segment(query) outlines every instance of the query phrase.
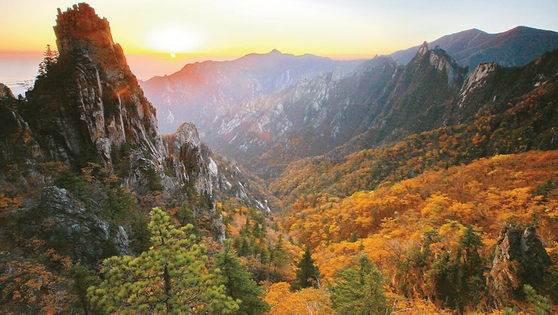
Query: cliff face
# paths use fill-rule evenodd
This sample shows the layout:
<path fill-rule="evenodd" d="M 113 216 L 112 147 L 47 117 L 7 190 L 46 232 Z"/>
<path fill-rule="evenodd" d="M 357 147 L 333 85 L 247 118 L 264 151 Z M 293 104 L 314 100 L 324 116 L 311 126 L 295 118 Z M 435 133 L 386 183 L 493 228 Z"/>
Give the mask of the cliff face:
<path fill-rule="evenodd" d="M 77 171 L 92 162 L 119 173 L 121 187 L 142 195 L 152 189 L 149 183 L 155 181 L 163 192 L 163 199 L 184 195 L 184 183 L 194 188 L 197 193 L 218 198 L 227 195 L 239 197 L 249 204 L 257 206 L 265 203 L 265 197 L 261 190 L 251 195 L 249 179 L 238 167 L 217 157 L 201 143 L 195 125 L 184 123 L 175 134 L 163 137 L 159 134 L 155 109 L 147 99 L 127 63 L 121 47 L 113 41 L 108 21 L 99 17 L 89 5 L 82 3 L 63 12 L 59 10 L 55 31 L 59 53 L 59 57 L 54 56 L 36 81 L 33 89 L 27 93 L 27 100 L 16 100 L 7 88 L 0 86 L 1 137 L 0 144 L 0 167 L 8 167 L 15 160 L 24 160 L 35 175 L 40 175 L 41 170 L 36 166 L 44 162 L 62 162 Z M 187 197 L 177 197 L 183 200 Z"/>
<path fill-rule="evenodd" d="M 77 161 L 91 158 L 98 159 L 107 165 L 112 165 L 111 150 L 119 149 L 124 143 L 132 146 L 136 146 L 160 160 L 162 142 L 157 130 L 156 111 L 147 100 L 127 64 L 121 47 L 113 42 L 108 22 L 104 19 L 100 19 L 89 5 L 82 3 L 63 13 L 59 11 L 57 24 L 54 28 L 57 38 L 57 43 L 60 54 L 58 62 L 49 68 L 47 74 L 39 77 L 33 90 L 28 93 L 29 104 L 25 116 L 40 136 L 38 140 L 49 156 L 56 159 L 73 163 Z"/>
<path fill-rule="evenodd" d="M 88 162 L 99 163 L 111 169 L 122 166 L 123 159 L 129 159 L 125 167 L 124 186 L 141 193 L 148 190 L 149 175 L 159 177 L 164 190 L 170 194 L 179 192 L 183 182 L 191 182 L 199 193 L 218 194 L 213 189 L 219 187 L 224 194 L 248 196 L 246 191 L 228 191 L 226 172 L 219 172 L 220 168 L 228 169 L 229 165 L 218 165 L 210 150 L 202 146 L 195 125 L 186 123 L 174 134 L 163 137 L 158 132 L 156 111 L 147 99 L 127 63 L 121 47 L 113 41 L 108 20 L 100 18 L 88 4 L 82 3 L 63 12 L 59 9 L 55 31 L 59 53 L 57 60 L 51 63 L 37 79 L 33 90 L 27 93 L 28 102 L 2 108 L 11 117 L 12 133 L 18 134 L 27 129 L 34 144 L 34 158 L 40 157 L 42 161 L 57 161 L 78 168 L 86 166 Z M 6 90 L 2 89 L 2 97 L 11 99 L 11 103 L 18 103 Z"/>

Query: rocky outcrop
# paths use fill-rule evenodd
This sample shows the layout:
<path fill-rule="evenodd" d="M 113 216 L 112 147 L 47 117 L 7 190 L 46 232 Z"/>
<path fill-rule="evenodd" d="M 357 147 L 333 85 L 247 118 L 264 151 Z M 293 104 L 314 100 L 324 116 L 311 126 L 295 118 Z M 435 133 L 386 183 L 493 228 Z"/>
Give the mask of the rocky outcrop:
<path fill-rule="evenodd" d="M 458 104 L 459 107 L 462 107 L 468 100 L 468 95 L 474 95 L 475 90 L 482 88 L 487 82 L 487 81 L 497 69 L 497 65 L 494 61 L 489 63 L 482 63 L 472 72 L 468 75 L 464 85 L 461 90 L 461 95 L 462 97 Z"/>
<path fill-rule="evenodd" d="M 77 199 L 63 189 L 52 187 L 56 175 L 44 174 L 43 164 L 63 165 L 78 175 L 91 161 L 118 179 L 110 188 L 112 192 L 122 190 L 136 196 L 144 196 L 156 191 L 157 201 L 179 204 L 186 201 L 196 205 L 197 218 L 202 218 L 216 240 L 223 237 L 223 227 L 212 200 L 228 196 L 241 198 L 245 204 L 268 210 L 265 195 L 259 191 L 255 194 L 250 193 L 251 181 L 237 166 L 215 156 L 200 140 L 196 127 L 188 123 L 183 124 L 176 133 L 163 137 L 158 132 L 156 111 L 144 95 L 135 77 L 130 70 L 120 46 L 113 42 L 108 21 L 100 18 L 89 5 L 82 3 L 59 13 L 55 30 L 60 53 L 56 62 L 51 63 L 37 79 L 34 88 L 26 94 L 27 99 L 15 99 L 7 88 L 0 85 L 0 181 L 18 181 L 38 189 L 45 186 L 39 202 L 30 196 L 24 202 L 37 204 L 23 206 L 22 212 L 30 213 L 34 223 L 27 230 L 44 237 L 49 246 L 78 260 L 96 266 L 100 258 L 128 252 L 128 240 L 124 228 L 113 224 L 130 224 L 106 214 L 105 207 L 110 208 L 101 196 L 107 187 L 99 187 L 97 192 L 86 192 Z M 8 178 L 13 172 L 18 178 Z"/>
<path fill-rule="evenodd" d="M 30 128 L 17 109 L 19 106 L 24 104 L 24 102 L 15 98 L 8 87 L 0 83 L 0 134 L 2 138 L 0 142 L 0 169 L 7 167 L 14 160 L 38 159 L 42 155 L 40 147 L 34 138 Z"/>
<path fill-rule="evenodd" d="M 500 232 L 490 275 L 490 281 L 492 288 L 492 293 L 496 300 L 500 302 L 521 296 L 524 284 L 529 284 L 536 288 L 543 284 L 544 279 L 547 269 L 552 263 L 552 262 L 544 246 L 537 236 L 535 227 L 528 227 L 524 229 L 518 225 L 516 226 L 509 226 Z"/>
<path fill-rule="evenodd" d="M 193 181 L 198 191 L 211 194 L 213 186 L 219 183 L 202 170 L 211 168 L 211 161 L 199 158 L 201 145 L 195 125 L 185 123 L 175 134 L 164 138 L 159 134 L 155 109 L 145 97 L 127 63 L 121 47 L 113 41 L 108 21 L 99 17 L 89 5 L 82 3 L 63 12 L 59 10 L 55 31 L 59 53 L 58 61 L 48 68 L 46 73 L 37 78 L 34 89 L 27 93 L 28 102 L 23 106 L 22 117 L 28 124 L 40 148 L 41 156 L 48 160 L 58 161 L 79 168 L 90 162 L 100 163 L 111 168 L 120 162 L 122 150 L 130 151 L 127 155 L 130 160 L 124 185 L 141 194 L 148 190 L 148 175 L 159 177 L 165 191 L 171 195 L 180 191 L 183 182 Z"/>
<path fill-rule="evenodd" d="M 39 222 L 36 233 L 46 241 L 49 247 L 54 248 L 78 261 L 94 266 L 102 259 L 114 255 L 129 254 L 129 246 L 128 237 L 123 227 L 119 226 L 114 228 L 110 227 L 108 222 L 102 220 L 96 215 L 87 210 L 69 193 L 64 189 L 53 186 L 43 188 L 39 204 L 36 210 L 30 210 L 34 212 L 33 219 Z M 28 232 L 33 231 L 31 228 Z"/>
<path fill-rule="evenodd" d="M 159 148 L 162 143 L 157 131 L 156 111 L 143 95 L 142 91 L 127 64 L 121 47 L 113 42 L 108 22 L 98 17 L 93 8 L 82 2 L 62 13 L 59 9 L 57 24 L 54 28 L 57 38 L 57 43 L 60 54 L 57 63 L 51 66 L 46 75 L 39 76 L 32 91 L 27 93 L 29 104 L 24 116 L 40 136 L 38 140 L 47 155 L 57 160 L 73 163 L 80 160 L 95 159 L 106 165 L 112 165 L 111 151 L 119 149 L 124 143 L 137 147 L 144 152 L 149 152 L 157 161 L 162 159 Z"/>
<path fill-rule="evenodd" d="M 15 97 L 12 92 L 10 88 L 2 83 L 0 83 L 0 100 L 6 100 L 15 99 Z"/>

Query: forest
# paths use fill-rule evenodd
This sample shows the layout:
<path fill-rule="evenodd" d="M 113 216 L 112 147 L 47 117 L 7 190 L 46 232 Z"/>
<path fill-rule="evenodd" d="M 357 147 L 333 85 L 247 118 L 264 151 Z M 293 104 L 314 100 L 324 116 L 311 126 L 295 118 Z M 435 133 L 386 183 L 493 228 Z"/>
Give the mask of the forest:
<path fill-rule="evenodd" d="M 195 126 L 185 122 L 175 134 L 159 135 L 155 108 L 148 101 L 127 64 L 121 47 L 113 42 L 107 20 L 99 18 L 86 3 L 60 13 L 55 30 L 59 39 L 60 54 L 48 46 L 33 88 L 17 99 L 0 84 L 0 293 L 0 314 L 254 314 L 258 315 L 395 314 L 558 314 L 558 92 L 556 71 L 548 77 L 536 72 L 541 63 L 558 64 L 558 50 L 547 54 L 527 68 L 509 68 L 492 86 L 507 83 L 506 73 L 528 78 L 519 83 L 529 91 L 519 96 L 507 90 L 478 105 L 471 117 L 418 132 L 400 132 L 364 149 L 365 136 L 355 138 L 352 147 L 340 147 L 323 155 L 295 159 L 304 148 L 304 141 L 294 136 L 290 152 L 278 150 L 265 157 L 272 167 L 294 159 L 273 175 L 260 179 L 241 164 L 218 155 L 201 142 Z M 423 55 L 421 75 L 439 76 L 441 91 L 448 85 L 447 67 L 438 72 Z M 532 84 L 533 77 L 547 80 Z"/>
<path fill-rule="evenodd" d="M 93 162 L 77 171 L 61 163 L 42 163 L 38 175 L 17 160 L 4 164 L 3 172 L 10 181 L 3 183 L 0 199 L 2 242 L 2 313 L 79 313 L 300 314 L 552 314 L 558 301 L 557 237 L 558 203 L 558 153 L 554 150 L 492 154 L 518 145 L 504 145 L 516 136 L 501 132 L 494 120 L 503 121 L 523 110 L 522 119 L 533 119 L 529 109 L 538 111 L 537 103 L 549 106 L 547 95 L 553 87 L 521 99 L 500 118 L 480 114 L 473 124 L 442 129 L 411 136 L 396 143 L 354 153 L 342 159 L 328 161 L 326 157 L 303 160 L 275 183 L 274 194 L 284 201 L 284 209 L 276 212 L 265 212 L 245 206 L 239 198 L 225 198 L 215 201 L 198 193 L 187 183 L 182 187 L 189 197 L 184 201 L 166 197 L 157 175 L 150 175 L 149 192 L 140 194 L 119 186 L 122 175 Z M 86 253 L 79 235 L 59 229 L 55 218 L 48 218 L 37 209 L 23 210 L 24 202 L 41 194 L 43 182 L 65 189 L 73 202 L 106 221 L 113 232 L 120 225 L 130 230 L 128 255 L 118 255 L 117 244 L 110 240 L 100 243 L 100 253 Z M 211 216 L 223 218 L 224 238 L 216 238 Z M 528 230 L 537 234 L 529 252 L 521 248 Z M 129 153 L 125 149 L 117 154 L 125 166 Z M 289 184 L 297 187 L 288 195 Z M 513 250 L 513 237 L 520 244 Z M 18 180 L 22 175 L 30 178 L 25 182 Z"/>

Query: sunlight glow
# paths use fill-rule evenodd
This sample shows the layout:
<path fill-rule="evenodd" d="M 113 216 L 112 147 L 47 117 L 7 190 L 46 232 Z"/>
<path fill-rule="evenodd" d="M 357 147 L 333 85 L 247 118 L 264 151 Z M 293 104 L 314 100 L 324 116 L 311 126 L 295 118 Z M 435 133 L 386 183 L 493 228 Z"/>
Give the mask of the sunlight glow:
<path fill-rule="evenodd" d="M 148 43 L 151 49 L 159 52 L 170 53 L 171 58 L 175 58 L 177 53 L 184 53 L 191 52 L 200 46 L 200 39 L 195 33 L 182 26 L 167 26 L 163 27 L 157 28 L 148 35 Z"/>

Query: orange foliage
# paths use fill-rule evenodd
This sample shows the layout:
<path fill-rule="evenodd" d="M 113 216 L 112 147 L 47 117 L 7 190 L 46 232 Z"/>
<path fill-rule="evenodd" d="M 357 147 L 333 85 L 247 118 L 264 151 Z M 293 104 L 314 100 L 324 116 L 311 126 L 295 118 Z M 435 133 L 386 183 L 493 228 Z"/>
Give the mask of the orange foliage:
<path fill-rule="evenodd" d="M 397 264 L 405 259 L 407 251 L 414 246 L 426 246 L 435 259 L 456 246 L 467 225 L 473 225 L 480 233 L 484 248 L 479 254 L 483 257 L 489 256 L 494 247 L 498 232 L 508 223 L 520 223 L 524 225 L 535 225 L 544 244 L 550 252 L 558 252 L 558 232 L 555 228 L 558 215 L 558 195 L 550 193 L 545 196 L 537 194 L 538 187 L 550 179 L 555 180 L 555 171 L 558 167 L 558 151 L 532 152 L 514 155 L 503 155 L 476 160 L 469 165 L 452 167 L 446 170 L 427 172 L 417 177 L 390 184 L 368 192 L 362 191 L 344 199 L 328 198 L 314 207 L 308 206 L 300 212 L 292 212 L 284 221 L 291 236 L 314 247 L 314 257 L 323 276 L 330 280 L 336 277 L 336 272 L 353 265 L 356 257 L 365 253 L 390 281 L 393 286 L 397 286 Z M 419 275 L 408 274 L 404 280 L 409 282 L 409 288 L 416 288 L 417 293 L 429 293 Z M 426 313 L 433 306 L 423 301 L 415 302 L 408 314 L 424 309 Z M 436 238 L 426 244 L 423 240 L 425 233 L 435 232 Z"/>
<path fill-rule="evenodd" d="M 266 315 L 304 315 L 308 314 L 321 315 L 330 315 L 335 313 L 331 306 L 329 299 L 329 292 L 322 288 L 306 288 L 299 291 L 293 292 L 290 291 L 290 284 L 283 282 L 279 282 L 270 286 L 267 292 L 266 301 L 271 305 L 271 310 Z"/>

